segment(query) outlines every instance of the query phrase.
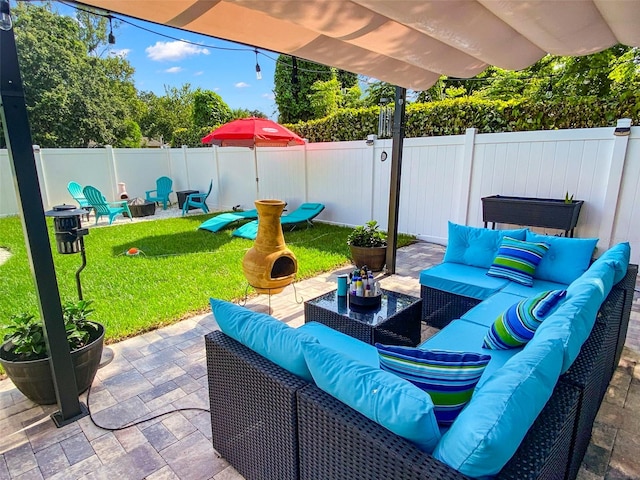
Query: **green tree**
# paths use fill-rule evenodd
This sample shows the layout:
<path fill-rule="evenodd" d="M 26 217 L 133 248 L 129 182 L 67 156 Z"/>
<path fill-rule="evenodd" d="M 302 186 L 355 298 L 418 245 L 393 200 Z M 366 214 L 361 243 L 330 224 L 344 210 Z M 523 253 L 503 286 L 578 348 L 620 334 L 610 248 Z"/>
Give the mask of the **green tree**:
<path fill-rule="evenodd" d="M 313 109 L 315 118 L 321 118 L 335 113 L 341 108 L 357 108 L 363 105 L 360 99 L 361 92 L 357 83 L 349 87 L 344 87 L 339 81 L 336 69 L 332 69 L 332 76 L 330 80 L 324 81 L 318 80 L 312 85 L 309 97 L 310 102 Z"/>
<path fill-rule="evenodd" d="M 311 100 L 312 88 L 315 82 L 319 81 L 326 82 L 331 80 L 333 76 L 337 76 L 340 89 L 344 88 L 349 89 L 357 84 L 357 75 L 349 72 L 338 70 L 334 74 L 330 67 L 299 59 L 296 59 L 296 67 L 291 56 L 285 55 L 280 55 L 276 63 L 274 79 L 274 88 L 275 100 L 279 113 L 279 122 L 284 123 L 293 123 L 318 118 Z"/>
<path fill-rule="evenodd" d="M 269 118 L 266 114 L 258 110 L 252 110 L 241 108 L 236 109 L 231 109 L 231 120 L 254 117 L 259 118 Z"/>
<path fill-rule="evenodd" d="M 178 88 L 165 86 L 165 93 L 162 97 L 150 92 L 144 92 L 140 93 L 141 106 L 139 116 L 139 122 L 143 135 L 149 138 L 154 138 L 176 146 L 183 145 L 182 141 L 174 144 L 174 132 L 181 128 L 193 132 L 193 92 L 189 84 L 185 84 Z"/>
<path fill-rule="evenodd" d="M 395 93 L 396 87 L 389 83 L 378 80 L 369 82 L 365 91 L 364 104 L 366 106 L 377 106 L 382 104 L 385 98 L 384 103 L 389 103 L 393 104 L 395 97 Z"/>
<path fill-rule="evenodd" d="M 198 129 L 202 127 L 209 126 L 214 127 L 228 122 L 232 117 L 231 109 L 229 107 L 218 94 L 212 91 L 197 89 L 193 94 L 193 126 Z"/>
<path fill-rule="evenodd" d="M 132 79 L 133 70 L 126 60 L 119 58 L 103 58 L 90 54 L 90 47 L 95 48 L 96 41 L 89 41 L 90 37 L 96 39 L 101 35 L 97 30 L 90 34 L 83 30 L 83 23 L 68 17 L 55 14 L 49 4 L 39 5 L 27 4 L 20 2 L 13 11 L 15 18 L 15 33 L 33 141 L 44 147 L 81 147 L 93 144 L 108 144 L 117 145 L 126 135 L 125 120 L 133 119 L 136 97 Z"/>

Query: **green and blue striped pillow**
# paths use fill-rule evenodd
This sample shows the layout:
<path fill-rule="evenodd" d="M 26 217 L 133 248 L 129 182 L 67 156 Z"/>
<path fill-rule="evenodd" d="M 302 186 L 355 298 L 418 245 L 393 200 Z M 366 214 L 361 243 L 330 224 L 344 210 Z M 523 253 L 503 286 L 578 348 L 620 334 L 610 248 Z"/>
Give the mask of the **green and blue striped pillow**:
<path fill-rule="evenodd" d="M 559 305 L 566 295 L 566 290 L 554 290 L 543 292 L 533 297 L 524 299 L 510 307 L 497 318 L 488 330 L 483 342 L 483 348 L 502 350 L 521 347 L 532 339 L 536 330 L 545 318 L 551 314 Z"/>
<path fill-rule="evenodd" d="M 421 350 L 416 348 L 375 344 L 379 354 L 381 369 L 394 374 L 412 383 L 429 394 L 434 405 L 434 411 L 436 419 L 439 425 L 446 426 L 451 425 L 455 419 L 469 401 L 475 387 L 491 358 L 487 355 L 468 352 L 457 352 L 437 350 Z"/>
<path fill-rule="evenodd" d="M 488 275 L 503 278 L 528 286 L 533 286 L 533 275 L 537 266 L 544 255 L 549 250 L 549 245 L 543 242 L 535 243 L 518 240 L 508 237 L 504 237 L 497 254 L 487 274 Z"/>

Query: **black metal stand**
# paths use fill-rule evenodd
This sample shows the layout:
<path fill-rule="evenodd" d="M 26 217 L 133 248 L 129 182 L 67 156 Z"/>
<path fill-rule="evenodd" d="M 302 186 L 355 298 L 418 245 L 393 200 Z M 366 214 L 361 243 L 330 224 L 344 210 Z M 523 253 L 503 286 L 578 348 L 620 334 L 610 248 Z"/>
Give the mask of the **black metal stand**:
<path fill-rule="evenodd" d="M 80 279 L 80 274 L 86 266 L 86 256 L 83 238 L 81 236 L 79 239 L 80 246 L 80 250 L 82 261 L 81 265 L 76 272 L 75 276 L 79 300 L 83 300 L 82 289 Z"/>
<path fill-rule="evenodd" d="M 248 298 L 248 292 L 249 288 L 258 288 L 247 283 L 245 290 L 244 297 L 238 304 L 242 306 L 246 306 Z M 302 304 L 304 300 L 302 296 L 298 297 L 296 288 L 295 283 L 290 283 L 294 291 L 294 299 L 297 304 Z M 272 289 L 260 287 L 263 290 L 268 290 L 268 310 L 270 315 L 272 311 L 271 306 L 271 298 L 272 294 L 271 291 Z"/>
<path fill-rule="evenodd" d="M 50 358 L 53 382 L 60 411 L 55 414 L 62 422 L 73 421 L 83 413 L 79 401 L 74 370 L 64 324 L 59 292 L 44 213 L 32 144 L 22 81 L 20 73 L 14 34 L 10 26 L 8 30 L 0 29 L 0 89 L 1 103 L 0 112 L 20 211 L 27 250 L 44 325 L 45 339 Z M 9 6 L 7 1 L 5 7 L 8 11 Z"/>

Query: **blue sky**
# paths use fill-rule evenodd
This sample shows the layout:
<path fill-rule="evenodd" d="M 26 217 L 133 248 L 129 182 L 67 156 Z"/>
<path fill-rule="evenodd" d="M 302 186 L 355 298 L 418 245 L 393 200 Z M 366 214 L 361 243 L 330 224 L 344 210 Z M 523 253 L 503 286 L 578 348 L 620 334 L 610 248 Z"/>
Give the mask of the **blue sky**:
<path fill-rule="evenodd" d="M 277 120 L 277 112 L 273 92 L 273 79 L 277 54 L 259 49 L 258 61 L 261 68 L 262 80 L 257 80 L 255 71 L 256 59 L 255 52 L 249 47 L 188 32 L 124 17 L 129 22 L 156 33 L 143 30 L 123 22 L 118 22 L 118 27 L 113 29 L 117 44 L 111 46 L 111 54 L 121 55 L 128 59 L 135 69 L 135 85 L 139 91 L 151 91 L 158 95 L 164 94 L 165 86 L 179 87 L 187 83 L 193 87 L 216 91 L 231 108 L 256 109 Z M 59 12 L 73 15 L 73 10 L 58 3 Z M 223 50 L 214 47 L 240 49 L 235 51 Z M 179 40 L 186 40 L 195 44 L 186 43 Z"/>

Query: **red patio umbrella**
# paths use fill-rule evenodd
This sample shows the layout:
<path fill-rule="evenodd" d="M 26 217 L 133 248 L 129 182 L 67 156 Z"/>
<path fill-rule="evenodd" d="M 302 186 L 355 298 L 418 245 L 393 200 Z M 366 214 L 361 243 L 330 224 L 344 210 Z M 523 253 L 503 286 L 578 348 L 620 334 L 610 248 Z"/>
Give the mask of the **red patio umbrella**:
<path fill-rule="evenodd" d="M 222 147 L 231 146 L 249 147 L 253 149 L 254 153 L 254 165 L 256 177 L 256 188 L 257 198 L 259 198 L 259 192 L 257 158 L 256 147 L 276 147 L 300 145 L 304 145 L 305 141 L 296 134 L 283 126 L 271 120 L 260 118 L 252 117 L 248 118 L 238 119 L 225 124 L 214 130 L 206 136 L 201 139 L 202 143 L 208 143 Z"/>

